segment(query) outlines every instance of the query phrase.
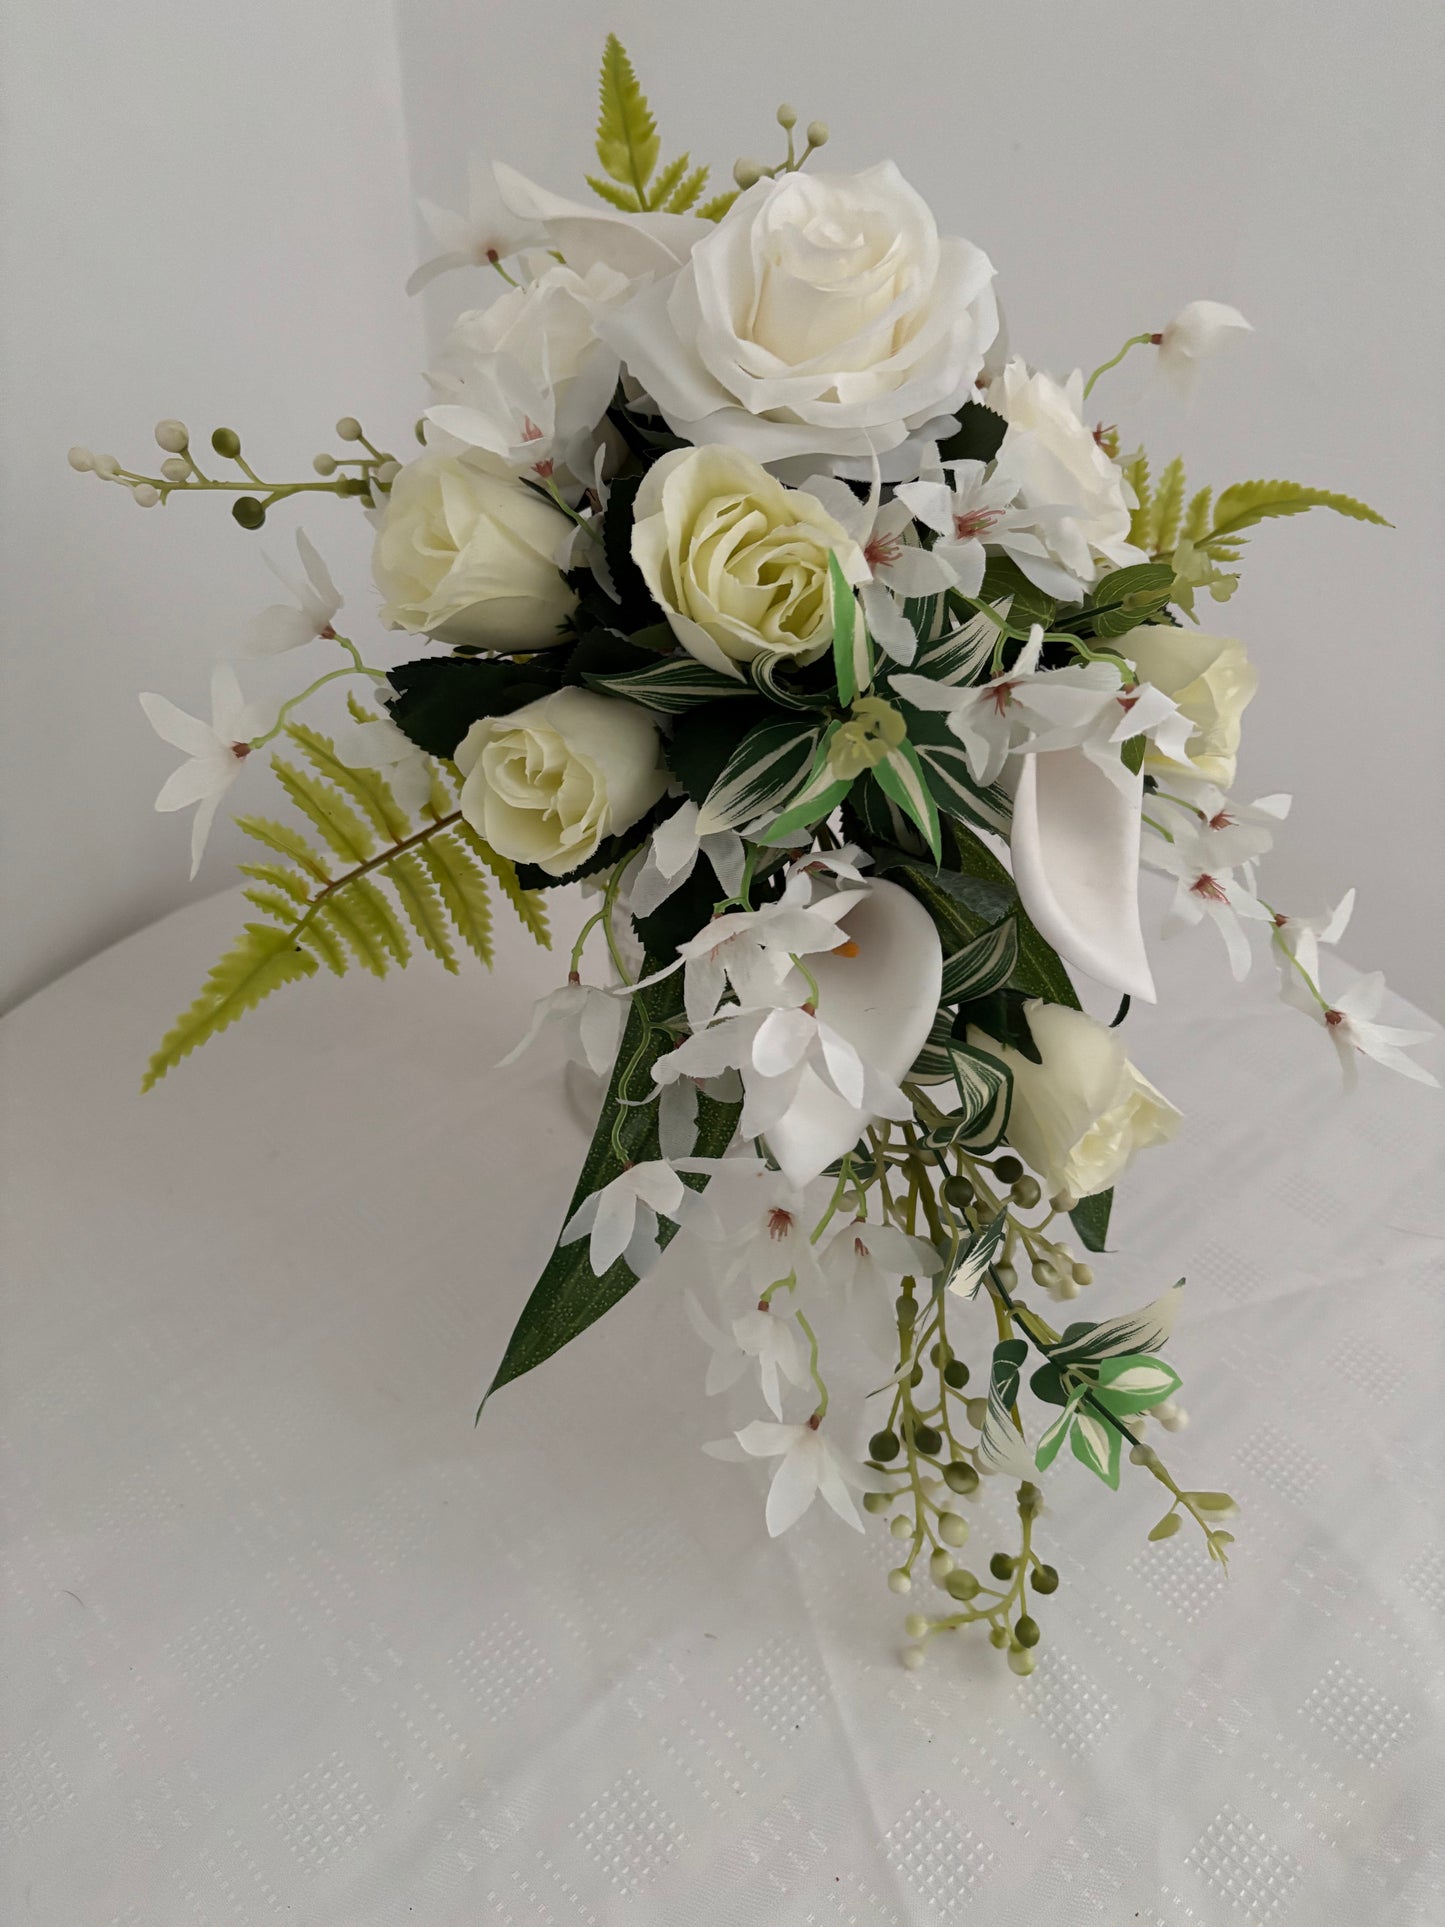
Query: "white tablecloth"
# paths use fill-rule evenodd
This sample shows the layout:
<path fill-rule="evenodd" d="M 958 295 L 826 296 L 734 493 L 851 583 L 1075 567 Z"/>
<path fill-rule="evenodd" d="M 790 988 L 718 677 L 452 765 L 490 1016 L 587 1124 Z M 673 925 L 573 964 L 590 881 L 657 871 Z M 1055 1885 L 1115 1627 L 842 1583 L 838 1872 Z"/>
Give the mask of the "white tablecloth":
<path fill-rule="evenodd" d="M 1035 1676 L 1019 1682 L 977 1638 L 938 1641 L 917 1675 L 896 1664 L 903 1604 L 881 1586 L 891 1547 L 816 1512 L 779 1543 L 762 1534 L 763 1471 L 704 1458 L 730 1414 L 700 1394 L 703 1357 L 672 1290 L 655 1282 L 471 1425 L 476 1399 L 559 1223 L 581 1142 L 554 1096 L 546 1053 L 494 1072 L 533 994 L 556 977 L 504 929 L 503 968 L 454 981 L 423 963 L 390 982 L 320 980 L 283 993 L 141 1100 L 142 1059 L 239 921 L 234 897 L 202 903 L 85 966 L 7 1020 L 4 1362 L 4 1921 L 53 1927 L 474 1927 L 474 1923 L 657 1923 L 661 1927 L 916 1923 L 1389 1926 L 1443 1922 L 1441 1260 L 1440 1097 L 1369 1068 L 1350 1103 L 1319 1032 L 1274 1005 L 1269 975 L 1236 992 L 1211 941 L 1165 950 L 1166 1007 L 1130 1020 L 1131 1052 L 1189 1115 L 1183 1143 L 1142 1159 L 1121 1195 L 1118 1246 L 1080 1313 L 1129 1308 L 1187 1271 L 1188 1305 L 1172 1348 L 1194 1424 L 1168 1451 L 1185 1483 L 1230 1488 L 1245 1505 L 1227 1582 L 1189 1534 L 1146 1545 L 1160 1490 L 1128 1469 L 1117 1497 L 1061 1461 L 1041 1542 L 1062 1573 Z"/>

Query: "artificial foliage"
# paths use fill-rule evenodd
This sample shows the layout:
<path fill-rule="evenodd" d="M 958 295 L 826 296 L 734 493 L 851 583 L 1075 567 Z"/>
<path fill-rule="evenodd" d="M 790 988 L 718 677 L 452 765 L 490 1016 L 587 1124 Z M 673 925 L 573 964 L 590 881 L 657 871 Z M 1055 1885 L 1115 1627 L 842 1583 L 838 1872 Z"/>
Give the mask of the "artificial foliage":
<path fill-rule="evenodd" d="M 149 1063 L 147 1088 L 282 987 L 356 967 L 379 976 L 425 952 L 451 972 L 491 960 L 499 901 L 548 947 L 547 892 L 581 884 L 589 915 L 519 1051 L 550 1026 L 598 1084 L 599 1121 L 571 1199 L 508 1200 L 558 1223 L 557 1242 L 498 1360 L 478 1363 L 481 1402 L 542 1366 L 649 1276 L 680 1231 L 689 1262 L 665 1271 L 680 1347 L 703 1341 L 706 1393 L 748 1383 L 767 1412 L 706 1445 L 719 1458 L 771 1460 L 766 1527 L 785 1532 L 819 1499 L 849 1526 L 875 1516 L 896 1541 L 891 1590 L 926 1594 L 906 1621 L 910 1667 L 937 1634 L 977 1624 L 1020 1675 L 1036 1665 L 1042 1603 L 1059 1588 L 1046 1517 L 1136 1473 L 1166 1495 L 1151 1541 L 1193 1528 L 1210 1560 L 1228 1560 L 1234 1501 L 1176 1478 L 1158 1439 L 1183 1424 L 1175 1280 L 1145 1305 L 1078 1320 L 1061 1309 L 1105 1284 L 1117 1186 L 1177 1126 L 1178 1112 L 1124 1053 L 1131 1011 L 1155 993 L 1137 892 L 1140 863 L 1173 880 L 1172 930 L 1217 929 L 1236 977 L 1269 952 L 1286 1002 L 1317 1022 L 1351 1081 L 1362 1057 L 1426 1081 L 1409 1033 L 1378 1022 L 1379 979 L 1329 986 L 1349 906 L 1297 916 L 1266 900 L 1260 870 L 1289 802 L 1233 794 L 1241 721 L 1257 675 L 1242 644 L 1202 624 L 1235 590 L 1248 536 L 1262 523 L 1320 508 L 1357 523 L 1384 519 L 1351 496 L 1283 480 L 1192 486 L 1179 456 L 1158 467 L 1086 407 L 1097 383 L 1132 353 L 1184 385 L 1245 320 L 1212 301 L 1133 337 L 1088 379 L 1054 380 L 1003 347 L 988 258 L 948 235 L 892 164 L 830 175 L 816 161 L 829 130 L 781 107 L 782 158 L 739 162 L 723 193 L 689 151 L 666 149 L 626 51 L 609 35 L 602 62 L 594 205 L 570 201 L 504 167 L 476 171 L 465 212 L 423 207 L 439 247 L 411 285 L 460 271 L 484 294 L 447 337 L 409 460 L 345 417 L 306 481 L 263 482 L 228 427 L 199 452 L 181 422 L 160 423 L 158 475 L 76 448 L 70 460 L 153 507 L 191 493 L 221 494 L 248 531 L 310 495 L 349 500 L 373 520 L 381 637 L 367 652 L 338 626 L 344 599 L 304 533 L 287 595 L 251 625 L 252 656 L 327 656 L 300 692 L 258 713 L 229 665 L 215 672 L 210 722 L 145 696 L 150 721 L 185 757 L 157 807 L 194 807 L 193 863 L 221 799 L 269 760 L 274 804 L 237 821 L 258 852 L 240 865 L 249 920 Z M 1013 1536 L 986 1544 L 977 1497 L 984 1479 L 1013 1487 Z M 334 683 L 347 701 L 329 734 L 293 714 Z"/>

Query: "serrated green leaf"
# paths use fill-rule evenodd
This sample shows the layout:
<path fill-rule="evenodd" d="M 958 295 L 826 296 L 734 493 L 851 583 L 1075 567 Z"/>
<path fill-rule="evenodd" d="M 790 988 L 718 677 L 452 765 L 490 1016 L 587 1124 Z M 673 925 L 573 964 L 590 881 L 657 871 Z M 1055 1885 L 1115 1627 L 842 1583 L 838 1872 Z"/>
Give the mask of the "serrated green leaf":
<path fill-rule="evenodd" d="M 314 880 L 324 885 L 329 881 L 329 871 L 319 855 L 300 831 L 290 825 L 259 817 L 248 816 L 235 819 L 237 827 L 251 839 L 295 862 Z"/>
<path fill-rule="evenodd" d="M 634 195 L 633 209 L 642 210 L 648 206 L 647 185 L 658 162 L 659 142 L 656 126 L 628 55 L 615 34 L 609 34 L 605 43 L 599 85 L 600 110 L 596 136 L 596 149 L 600 165 L 609 178 Z"/>
<path fill-rule="evenodd" d="M 1164 555 L 1172 551 L 1178 538 L 1186 486 L 1186 479 L 1182 457 L 1176 456 L 1164 469 L 1155 492 L 1150 520 L 1149 541 L 1146 545 L 1153 554 Z"/>
<path fill-rule="evenodd" d="M 388 866 L 387 873 L 404 913 L 422 944 L 454 975 L 458 972 L 457 957 L 451 940 L 448 919 L 435 878 L 420 856 L 422 845 L 418 851 L 400 853 Z"/>
<path fill-rule="evenodd" d="M 276 756 L 270 767 L 291 801 L 311 822 L 334 852 L 346 862 L 352 864 L 364 862 L 376 849 L 376 837 L 339 792 Z"/>
<path fill-rule="evenodd" d="M 291 724 L 284 732 L 287 739 L 300 749 L 320 777 L 346 796 L 369 821 L 379 837 L 388 842 L 400 841 L 408 834 L 410 823 L 384 779 L 378 772 L 368 769 L 353 769 L 343 762 L 331 739 L 303 725 Z"/>
<path fill-rule="evenodd" d="M 687 170 L 690 157 L 688 153 L 683 153 L 659 171 L 648 186 L 647 204 L 649 208 L 658 209 L 664 207 L 681 182 Z"/>
<path fill-rule="evenodd" d="M 723 191 L 713 197 L 696 210 L 699 217 L 714 223 L 721 221 L 737 199 L 740 191 L 736 188 Z"/>
<path fill-rule="evenodd" d="M 1270 518 L 1299 514 L 1315 507 L 1325 507 L 1345 517 L 1383 526 L 1393 526 L 1380 514 L 1362 502 L 1343 494 L 1312 488 L 1287 480 L 1261 480 L 1237 484 L 1223 491 L 1215 505 L 1212 527 L 1208 539 L 1211 546 L 1221 537 L 1230 536 Z"/>
<path fill-rule="evenodd" d="M 692 210 L 707 182 L 710 170 L 707 165 L 702 165 L 682 179 L 666 201 L 666 212 L 680 213 Z"/>
<path fill-rule="evenodd" d="M 486 879 L 473 853 L 461 839 L 448 836 L 436 838 L 421 846 L 419 852 L 455 928 L 472 953 L 489 968 L 493 961 L 491 909 Z"/>
<path fill-rule="evenodd" d="M 1007 919 L 968 942 L 946 959 L 943 968 L 940 1003 L 949 1004 L 984 996 L 1007 983 L 1017 965 L 1018 949 L 1017 926 L 1013 918 Z"/>
<path fill-rule="evenodd" d="M 267 924 L 248 924 L 233 946 L 212 967 L 200 996 L 168 1031 L 149 1061 L 141 1089 L 148 1091 L 195 1048 L 224 1030 L 281 985 L 316 973 L 317 959 L 296 945 L 290 931 Z"/>
<path fill-rule="evenodd" d="M 1181 532 L 1183 539 L 1197 543 L 1208 535 L 1211 525 L 1212 487 L 1206 486 L 1197 492 L 1190 501 Z"/>
<path fill-rule="evenodd" d="M 1130 516 L 1129 542 L 1136 547 L 1148 549 L 1152 523 L 1152 494 L 1149 464 L 1145 450 L 1141 447 L 1121 465 L 1126 484 L 1133 490 L 1136 500 Z"/>
<path fill-rule="evenodd" d="M 602 200 L 622 212 L 631 213 L 640 211 L 637 194 L 634 189 L 622 187 L 587 173 L 584 177 L 586 185 Z"/>

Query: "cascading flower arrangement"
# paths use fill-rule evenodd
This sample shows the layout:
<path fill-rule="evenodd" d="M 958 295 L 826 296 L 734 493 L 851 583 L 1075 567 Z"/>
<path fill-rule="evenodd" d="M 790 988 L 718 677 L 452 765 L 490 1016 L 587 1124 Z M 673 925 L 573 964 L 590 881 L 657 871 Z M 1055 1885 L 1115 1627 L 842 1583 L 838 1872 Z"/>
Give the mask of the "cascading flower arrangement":
<path fill-rule="evenodd" d="M 252 623 L 249 654 L 334 647 L 344 658 L 266 714 L 246 705 L 234 666 L 217 667 L 208 723 L 147 694 L 146 715 L 185 757 L 156 807 L 194 806 L 193 868 L 221 798 L 267 746 L 290 816 L 239 818 L 258 853 L 241 867 L 257 914 L 152 1058 L 146 1086 L 281 985 L 356 963 L 381 976 L 419 945 L 455 971 L 459 943 L 491 961 L 489 878 L 546 945 L 545 890 L 580 879 L 599 899 L 514 1057 L 547 1025 L 606 1086 L 593 1139 L 552 1256 L 521 1313 L 490 1390 L 540 1366 L 645 1278 L 679 1227 L 691 1242 L 687 1312 L 707 1351 L 707 1392 L 753 1377 L 767 1412 L 709 1451 L 772 1461 L 766 1528 L 781 1534 L 820 1497 L 848 1525 L 877 1514 L 898 1542 L 894 1592 L 930 1579 L 942 1597 L 907 1620 L 909 1666 L 936 1632 L 976 1623 L 1025 1675 L 1041 1633 L 1030 1607 L 1059 1584 L 1035 1537 L 1061 1448 L 1111 1488 L 1127 1459 L 1168 1494 L 1153 1540 L 1192 1524 L 1224 1562 L 1233 1501 L 1177 1483 L 1146 1430 L 1180 1425 L 1179 1376 L 1163 1357 L 1182 1287 L 1126 1314 L 1057 1326 L 1046 1313 L 1091 1285 L 1115 1186 L 1138 1151 L 1170 1139 L 1180 1114 L 1127 1058 L 1120 1027 L 1132 1000 L 1155 996 L 1137 895 L 1140 862 L 1174 879 L 1168 928 L 1214 923 L 1237 979 L 1251 968 L 1251 929 L 1273 948 L 1284 998 L 1320 1024 L 1352 1080 L 1359 1054 L 1433 1083 L 1402 1048 L 1422 1036 L 1378 1024 L 1379 976 L 1327 993 L 1319 962 L 1351 911 L 1290 916 L 1262 897 L 1258 872 L 1290 799 L 1230 794 L 1254 670 L 1239 643 L 1198 626 L 1199 600 L 1227 601 L 1248 530 L 1316 506 L 1368 523 L 1384 519 L 1350 497 L 1276 480 L 1188 493 L 1178 459 L 1159 474 L 1084 413 L 1094 382 L 1135 348 L 1182 385 L 1242 316 L 1208 301 L 1133 339 L 1087 382 L 1036 371 L 1005 347 L 990 259 L 969 241 L 941 236 L 925 201 L 887 160 L 854 175 L 805 171 L 828 131 L 779 108 L 787 155 L 703 203 L 708 170 L 661 157 L 655 124 L 621 45 L 606 42 L 594 208 L 557 196 L 500 164 L 476 172 L 466 213 L 423 208 L 440 248 L 410 285 L 468 266 L 488 276 L 496 298 L 457 321 L 437 362 L 413 460 L 401 462 L 345 417 L 313 480 L 265 483 L 224 428 L 210 446 L 239 476 L 207 473 L 182 423 L 161 422 L 157 476 L 77 448 L 70 459 L 151 506 L 189 492 L 227 492 L 243 529 L 302 492 L 354 498 L 373 519 L 381 624 L 438 646 L 383 670 L 337 629 L 342 597 L 304 533 L 289 598 Z M 965 1563 L 981 1475 L 1017 1485 L 1017 1538 Z M 372 687 L 330 737 L 292 718 L 300 702 L 337 681 Z M 1070 966 L 1119 998 L 1112 1024 L 1082 1011 Z M 871 1391 L 848 1407 L 828 1393 L 835 1360 Z"/>

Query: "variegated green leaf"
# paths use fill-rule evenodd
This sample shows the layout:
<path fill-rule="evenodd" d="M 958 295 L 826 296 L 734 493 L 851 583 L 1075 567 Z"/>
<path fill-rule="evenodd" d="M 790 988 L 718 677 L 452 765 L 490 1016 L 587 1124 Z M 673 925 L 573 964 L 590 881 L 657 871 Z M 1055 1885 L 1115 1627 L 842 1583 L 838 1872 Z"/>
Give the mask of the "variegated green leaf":
<path fill-rule="evenodd" d="M 1009 1409 L 1017 1400 L 1019 1367 L 1028 1348 L 1023 1341 L 1005 1340 L 996 1345 L 992 1363 L 986 1413 L 976 1452 L 978 1467 L 1020 1480 L 1030 1480 L 1036 1470 L 1034 1456 L 1021 1433 L 1013 1422 Z"/>
<path fill-rule="evenodd" d="M 790 798 L 785 809 L 771 821 L 749 825 L 749 834 L 771 845 L 786 842 L 802 830 L 810 828 L 837 807 L 852 787 L 853 778 L 840 778 L 830 764 L 829 751 L 840 725 L 835 721 L 829 724 L 817 746 L 812 765 L 803 784 Z"/>
<path fill-rule="evenodd" d="M 990 659 L 1000 631 L 1000 623 L 981 611 L 957 629 L 921 647 L 910 668 L 912 672 L 951 686 L 962 686 L 974 682 Z M 1006 600 L 995 613 L 1006 622 L 1009 605 Z"/>
<path fill-rule="evenodd" d="M 771 652 L 763 652 L 746 664 L 747 676 L 757 690 L 782 707 L 804 710 L 820 709 L 828 706 L 830 698 L 826 692 L 806 692 L 791 686 L 787 674 L 790 658 Z"/>
<path fill-rule="evenodd" d="M 1127 567 L 1109 574 L 1096 587 L 1093 598 L 1098 613 L 1092 613 L 1091 625 L 1099 638 L 1111 638 L 1120 636 L 1157 616 L 1167 602 L 1174 584 L 1174 569 L 1168 562 L 1152 562 Z"/>
<path fill-rule="evenodd" d="M 624 698 L 663 714 L 678 714 L 718 699 L 750 695 L 749 686 L 741 680 L 730 678 L 691 657 L 683 656 L 624 671 L 585 674 L 584 681 L 596 690 Z"/>
<path fill-rule="evenodd" d="M 1068 1339 L 1051 1349 L 1051 1357 L 1057 1365 L 1082 1364 L 1120 1355 L 1158 1352 L 1169 1339 L 1181 1303 L 1184 1284 L 1182 1279 L 1158 1299 L 1137 1311 L 1094 1325 L 1074 1340 Z"/>
<path fill-rule="evenodd" d="M 968 772 L 965 750 L 956 740 L 946 740 L 934 743 L 914 742 L 932 799 L 943 813 L 1007 839 L 1012 826 L 1012 800 L 998 783 L 981 789 L 974 784 Z"/>
<path fill-rule="evenodd" d="M 985 1052 L 955 1041 L 951 1051 L 953 1075 L 960 1095 L 956 1141 L 974 1152 L 983 1153 L 993 1150 L 1001 1139 L 1007 1124 L 1012 1095 L 1012 1074 L 1005 1063 Z"/>
<path fill-rule="evenodd" d="M 951 1078 L 953 1074 L 952 1047 L 954 1043 L 952 1032 L 953 1012 L 941 1009 L 936 1015 L 930 1033 L 908 1073 L 907 1081 L 917 1083 L 935 1083 Z M 951 1127 L 945 1131 L 943 1142 L 952 1143 L 953 1134 Z"/>
<path fill-rule="evenodd" d="M 698 835 L 736 827 L 782 809 L 810 775 L 823 726 L 799 720 L 762 724 L 750 731 L 734 749 L 701 806 L 697 826 Z"/>
<path fill-rule="evenodd" d="M 961 1261 L 948 1281 L 948 1289 L 957 1295 L 970 1298 L 976 1295 L 988 1270 L 998 1259 L 1004 1245 L 1008 1222 L 1008 1214 L 1005 1208 L 977 1233 L 963 1254 Z"/>
<path fill-rule="evenodd" d="M 1018 953 L 1017 927 L 1012 917 L 1007 919 L 953 953 L 944 963 L 940 999 L 942 1004 L 955 1004 L 986 995 L 1008 983 L 1016 965 Z"/>
<path fill-rule="evenodd" d="M 1041 1438 L 1035 1456 L 1035 1465 L 1039 1471 L 1047 1470 L 1057 1456 L 1070 1427 L 1076 1408 L 1083 1396 L 1086 1388 L 1080 1387 L 1074 1393 L 1058 1419 L 1047 1429 Z"/>
<path fill-rule="evenodd" d="M 1098 1364 L 1095 1396 L 1098 1402 L 1117 1416 L 1124 1416 L 1146 1410 L 1161 1403 L 1179 1389 L 1181 1381 L 1177 1373 L 1161 1359 L 1143 1354 L 1125 1354 L 1103 1358 Z"/>
<path fill-rule="evenodd" d="M 890 751 L 872 772 L 876 782 L 920 830 L 936 863 L 941 860 L 942 849 L 937 808 L 917 754 L 911 743 L 905 741 Z"/>
<path fill-rule="evenodd" d="M 1112 1489 L 1117 1490 L 1119 1484 L 1122 1440 L 1119 1432 L 1102 1418 L 1082 1407 L 1074 1416 L 1071 1433 L 1071 1445 L 1074 1456 Z"/>
<path fill-rule="evenodd" d="M 873 671 L 871 649 L 865 623 L 854 592 L 844 576 L 836 554 L 829 552 L 829 584 L 832 610 L 834 663 L 839 697 L 843 704 L 850 704 L 871 686 Z"/>

